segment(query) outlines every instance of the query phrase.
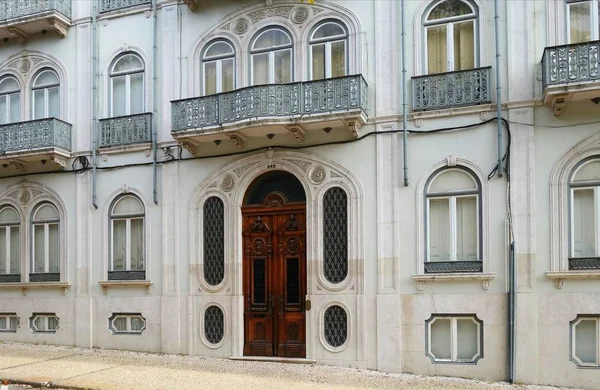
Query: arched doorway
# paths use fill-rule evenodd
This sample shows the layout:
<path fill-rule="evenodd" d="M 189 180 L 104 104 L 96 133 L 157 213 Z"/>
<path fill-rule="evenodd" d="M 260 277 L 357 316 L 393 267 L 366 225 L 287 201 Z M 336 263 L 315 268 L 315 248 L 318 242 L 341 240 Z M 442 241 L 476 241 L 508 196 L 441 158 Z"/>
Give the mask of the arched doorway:
<path fill-rule="evenodd" d="M 294 175 L 283 171 L 271 171 L 260 176 L 252 182 L 245 193 L 242 212 L 244 320 L 244 356 L 306 357 L 306 245 L 306 195 L 302 185 Z"/>

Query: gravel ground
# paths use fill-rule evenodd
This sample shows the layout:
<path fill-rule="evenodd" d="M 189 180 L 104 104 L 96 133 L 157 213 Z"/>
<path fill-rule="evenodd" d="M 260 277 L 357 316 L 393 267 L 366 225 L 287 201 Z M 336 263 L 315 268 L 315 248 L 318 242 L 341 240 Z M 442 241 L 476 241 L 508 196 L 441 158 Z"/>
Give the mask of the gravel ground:
<path fill-rule="evenodd" d="M 11 343 L 2 343 L 0 347 L 0 379 L 16 380 L 25 383 L 51 383 L 56 386 L 102 389 L 171 389 L 175 390 L 192 389 L 288 389 L 292 390 L 331 389 L 406 389 L 414 390 L 439 389 L 473 390 L 477 389 L 502 390 L 557 390 L 558 388 L 538 386 L 514 386 L 500 382 L 493 383 L 453 378 L 433 377 L 423 377 L 405 374 L 386 374 L 373 371 L 328 367 L 324 366 L 238 361 L 223 359 L 169 355 L 148 354 L 122 351 L 81 349 L 77 348 Z"/>

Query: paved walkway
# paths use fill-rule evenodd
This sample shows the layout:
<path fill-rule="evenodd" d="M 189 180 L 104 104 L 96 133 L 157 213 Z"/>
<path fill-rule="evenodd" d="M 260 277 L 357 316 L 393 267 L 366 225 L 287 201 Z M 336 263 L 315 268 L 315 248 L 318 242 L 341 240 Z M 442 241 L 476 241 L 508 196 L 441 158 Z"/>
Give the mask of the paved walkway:
<path fill-rule="evenodd" d="M 0 385 L 3 380 L 19 381 L 30 384 L 49 383 L 55 388 L 110 389 L 171 389 L 175 390 L 192 389 L 230 390 L 245 389 L 280 389 L 301 390 L 324 389 L 457 389 L 515 390 L 525 388 L 501 383 L 487 383 L 460 379 L 440 378 L 430 378 L 400 374 L 386 374 L 370 371 L 336 368 L 323 366 L 237 361 L 222 359 L 168 355 L 159 355 L 139 353 L 11 343 L 2 343 L 0 347 Z M 527 390 L 558 390 L 550 387 L 526 386 Z"/>

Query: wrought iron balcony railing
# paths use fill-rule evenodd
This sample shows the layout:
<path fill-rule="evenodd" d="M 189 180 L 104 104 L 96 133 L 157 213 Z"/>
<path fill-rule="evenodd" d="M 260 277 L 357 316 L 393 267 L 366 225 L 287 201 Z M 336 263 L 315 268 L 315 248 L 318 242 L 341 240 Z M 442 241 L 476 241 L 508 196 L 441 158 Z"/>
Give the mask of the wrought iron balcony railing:
<path fill-rule="evenodd" d="M 600 257 L 593 257 L 591 258 L 569 258 L 568 260 L 569 270 L 577 270 L 581 271 L 590 270 L 600 270 Z"/>
<path fill-rule="evenodd" d="M 69 152 L 71 151 L 71 125 L 55 118 L 44 119 L 0 125 L 0 155 L 10 152 L 19 152 L 54 147 L 63 149 Z"/>
<path fill-rule="evenodd" d="M 316 81 L 254 86 L 219 94 L 180 100 L 172 101 L 172 132 L 177 132 L 189 129 L 199 129 L 233 123 L 244 120 L 260 118 L 290 117 L 313 114 L 320 114 L 358 110 L 362 110 L 366 115 L 368 106 L 366 80 L 360 75 L 355 75 Z"/>
<path fill-rule="evenodd" d="M 426 274 L 437 273 L 462 273 L 483 272 L 483 261 L 445 261 L 437 262 L 425 262 L 424 269 Z"/>
<path fill-rule="evenodd" d="M 69 19 L 71 18 L 72 2 L 74 0 L 2 0 L 0 3 L 0 22 L 3 22 L 12 19 L 24 17 L 50 11 L 55 11 L 60 13 Z"/>
<path fill-rule="evenodd" d="M 100 13 L 102 13 L 121 9 L 128 8 L 134 6 L 145 4 L 150 4 L 152 0 L 100 0 Z"/>
<path fill-rule="evenodd" d="M 412 77 L 413 101 L 413 110 L 415 111 L 443 109 L 464 106 L 483 104 L 491 102 L 490 95 L 490 79 L 491 67 L 478 68 L 437 74 Z"/>
<path fill-rule="evenodd" d="M 592 81 L 600 81 L 600 61 L 599 57 L 600 45 L 600 41 L 592 41 L 584 43 L 564 45 L 552 47 L 547 47 L 544 51 L 542 62 L 543 74 L 543 88 L 553 85 L 568 84 Z"/>
<path fill-rule="evenodd" d="M 100 140 L 99 147 L 103 148 L 106 147 L 121 146 L 133 144 L 147 143 L 152 141 L 152 113 L 137 114 L 119 117 L 100 119 Z"/>

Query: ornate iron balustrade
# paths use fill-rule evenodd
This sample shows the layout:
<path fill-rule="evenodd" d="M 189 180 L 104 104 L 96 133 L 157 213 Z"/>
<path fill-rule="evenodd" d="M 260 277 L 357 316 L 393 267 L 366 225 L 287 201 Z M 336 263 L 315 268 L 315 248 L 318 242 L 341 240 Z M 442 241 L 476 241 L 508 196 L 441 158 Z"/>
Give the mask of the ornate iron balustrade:
<path fill-rule="evenodd" d="M 584 43 L 548 47 L 544 50 L 544 54 L 542 59 L 543 77 L 543 87 L 554 85 L 575 83 L 591 81 L 600 81 L 600 61 L 599 57 L 600 45 L 600 41 L 593 41 Z"/>
<path fill-rule="evenodd" d="M 424 269 L 426 274 L 437 273 L 468 273 L 483 272 L 483 261 L 447 261 L 445 262 L 424 262 Z"/>
<path fill-rule="evenodd" d="M 71 125 L 55 118 L 48 118 L 39 120 L 0 125 L 0 153 L 23 151 L 55 147 L 71 152 Z"/>
<path fill-rule="evenodd" d="M 100 142 L 99 147 L 109 147 L 143 143 L 147 143 L 152 141 L 152 113 L 139 114 L 110 118 L 100 119 Z"/>
<path fill-rule="evenodd" d="M 145 271 L 108 271 L 108 281 L 123 280 L 145 280 Z"/>
<path fill-rule="evenodd" d="M 101 0 L 100 9 L 100 13 L 102 13 L 126 8 L 144 4 L 150 4 L 152 0 Z"/>
<path fill-rule="evenodd" d="M 48 11 L 56 11 L 68 18 L 71 19 L 72 4 L 72 0 L 2 0 L 0 3 L 0 22 L 1 22 L 11 19 L 29 16 Z"/>
<path fill-rule="evenodd" d="M 569 270 L 600 270 L 600 260 L 599 256 L 594 258 L 569 258 L 568 261 Z"/>
<path fill-rule="evenodd" d="M 19 274 L 3 274 L 1 275 L 0 276 L 0 283 L 19 283 L 20 281 L 21 275 Z"/>
<path fill-rule="evenodd" d="M 172 132 L 177 132 L 189 129 L 199 129 L 258 118 L 281 117 L 289 117 L 312 114 L 319 114 L 352 110 L 362 110 L 366 115 L 368 106 L 367 83 L 361 75 L 355 75 L 317 81 L 255 86 L 240 89 L 230 92 L 194 98 L 172 101 Z"/>
<path fill-rule="evenodd" d="M 491 103 L 490 94 L 491 87 L 490 80 L 491 67 L 478 68 L 437 74 L 420 76 L 412 78 L 413 95 L 413 111 L 445 109 L 455 107 Z"/>
<path fill-rule="evenodd" d="M 60 280 L 60 273 L 30 273 L 29 276 L 29 281 L 32 282 L 59 282 Z"/>

